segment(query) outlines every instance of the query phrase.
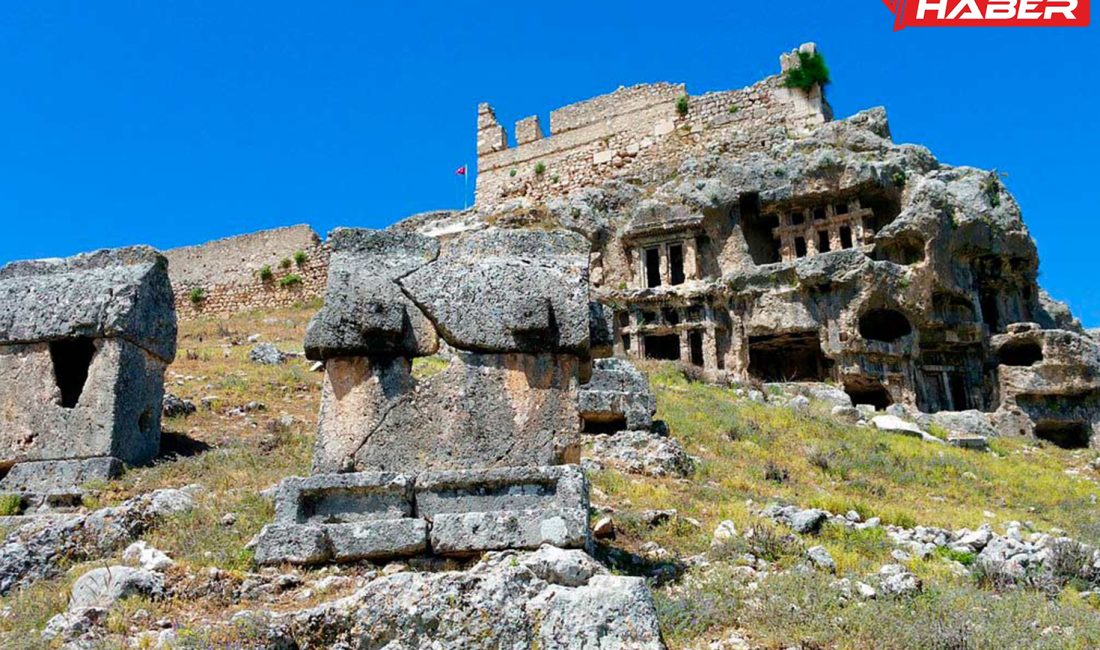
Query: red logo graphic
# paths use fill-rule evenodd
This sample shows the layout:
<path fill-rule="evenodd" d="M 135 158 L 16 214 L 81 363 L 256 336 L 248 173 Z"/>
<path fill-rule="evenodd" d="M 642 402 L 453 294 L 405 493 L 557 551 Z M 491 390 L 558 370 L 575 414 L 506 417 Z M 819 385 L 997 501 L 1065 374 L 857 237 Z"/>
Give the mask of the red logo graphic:
<path fill-rule="evenodd" d="M 1089 0 L 882 0 L 888 9 L 895 14 L 895 31 L 908 27 L 947 27 L 1030 26 L 1053 27 L 1087 27 L 1090 23 Z"/>

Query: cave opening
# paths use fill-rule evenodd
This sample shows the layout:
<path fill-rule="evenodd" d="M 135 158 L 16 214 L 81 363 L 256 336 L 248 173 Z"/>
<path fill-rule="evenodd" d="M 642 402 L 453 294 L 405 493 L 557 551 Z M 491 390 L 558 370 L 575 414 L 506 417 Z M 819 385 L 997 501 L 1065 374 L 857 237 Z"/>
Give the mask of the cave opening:
<path fill-rule="evenodd" d="M 906 266 L 922 262 L 925 257 L 925 246 L 923 241 L 915 237 L 900 237 L 894 239 L 876 242 L 872 256 L 877 261 L 885 261 Z"/>
<path fill-rule="evenodd" d="M 1001 365 L 1019 367 L 1028 367 L 1043 360 L 1042 347 L 1035 341 L 1011 341 L 1002 345 L 998 353 L 998 360 Z"/>
<path fill-rule="evenodd" d="M 588 416 L 582 416 L 581 432 L 588 434 L 614 434 L 619 432 L 628 430 L 626 418 L 623 416 L 616 415 L 608 417 L 600 416 Z"/>
<path fill-rule="evenodd" d="M 798 381 L 825 381 L 832 363 L 826 357 L 821 347 L 819 334 L 815 331 L 749 337 L 749 374 L 758 379 L 773 382 Z"/>
<path fill-rule="evenodd" d="M 1088 448 L 1091 435 L 1091 428 L 1084 421 L 1065 421 L 1045 420 L 1037 423 L 1034 430 L 1036 437 L 1049 442 L 1061 448 L 1068 449 Z"/>
<path fill-rule="evenodd" d="M 680 345 L 679 336 L 674 334 L 668 335 L 652 335 L 644 337 L 645 358 L 659 360 L 670 360 L 675 361 L 680 359 Z"/>
<path fill-rule="evenodd" d="M 844 389 L 855 405 L 868 404 L 874 406 L 877 411 L 884 410 L 894 402 L 889 392 L 879 380 L 867 377 L 854 377 L 844 379 Z"/>
<path fill-rule="evenodd" d="M 908 319 L 901 313 L 895 310 L 887 309 L 872 309 L 859 318 L 859 333 L 865 339 L 884 342 L 894 342 L 912 333 L 912 327 Z"/>

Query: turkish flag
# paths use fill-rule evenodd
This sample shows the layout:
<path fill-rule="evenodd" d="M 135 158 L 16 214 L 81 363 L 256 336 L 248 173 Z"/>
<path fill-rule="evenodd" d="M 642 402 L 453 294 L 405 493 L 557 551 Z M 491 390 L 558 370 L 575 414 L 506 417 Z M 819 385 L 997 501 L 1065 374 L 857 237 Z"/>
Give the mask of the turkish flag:
<path fill-rule="evenodd" d="M 461 176 L 466 176 L 467 174 L 467 166 L 463 165 L 455 171 L 455 174 Z"/>

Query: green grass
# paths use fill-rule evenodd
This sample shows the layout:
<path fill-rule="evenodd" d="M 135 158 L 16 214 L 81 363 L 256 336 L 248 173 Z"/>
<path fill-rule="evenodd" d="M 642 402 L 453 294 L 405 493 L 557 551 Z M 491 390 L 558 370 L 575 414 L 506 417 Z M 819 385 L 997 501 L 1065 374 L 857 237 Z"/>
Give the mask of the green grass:
<path fill-rule="evenodd" d="M 667 421 L 673 437 L 702 462 L 687 480 L 645 478 L 600 471 L 590 477 L 601 502 L 618 508 L 616 546 L 635 550 L 646 542 L 656 542 L 679 558 L 706 552 L 713 563 L 708 570 L 693 570 L 678 583 L 656 589 L 660 620 L 672 648 L 698 647 L 700 640 L 717 639 L 723 630 L 739 628 L 764 647 L 851 648 L 1092 647 L 1100 634 L 1100 619 L 1091 603 L 1075 596 L 1071 585 L 1053 600 L 1034 590 L 1018 590 L 995 598 L 972 579 L 955 576 L 952 562 L 973 565 L 974 555 L 944 550 L 926 560 L 912 559 L 906 567 L 926 582 L 925 594 L 913 601 L 841 602 L 823 575 L 782 574 L 767 579 L 755 593 L 741 593 L 731 572 L 740 555 L 749 551 L 786 569 L 802 562 L 808 545 L 822 544 L 836 561 L 838 575 L 865 580 L 891 559 L 894 548 L 883 529 L 854 530 L 829 523 L 816 538 L 800 538 L 759 519 L 753 512 L 772 501 L 881 518 L 884 524 L 936 526 L 951 529 L 1012 520 L 1031 521 L 1040 531 L 1058 527 L 1084 542 L 1100 543 L 1100 529 L 1093 516 L 1100 490 L 1094 482 L 1065 474 L 1066 467 L 1082 467 L 1088 456 L 1019 439 L 994 439 L 992 453 L 974 452 L 840 424 L 827 417 L 828 405 L 813 403 L 806 413 L 735 398 L 730 389 L 688 381 L 673 364 L 644 364 L 658 399 L 658 417 Z M 709 549 L 711 532 L 722 519 L 733 519 L 739 531 L 764 529 L 768 543 L 737 538 L 721 549 Z M 680 516 L 656 528 L 647 528 L 630 513 L 653 508 L 675 508 Z M 1042 633 L 1033 622 L 1076 629 L 1071 637 Z M 787 472 L 782 482 L 764 479 L 766 466 Z M 701 521 L 701 528 L 683 524 L 687 517 Z M 996 644 L 1003 630 L 1004 645 Z"/>
<path fill-rule="evenodd" d="M 698 639 L 721 638 L 719 631 L 735 628 L 747 631 L 756 648 L 815 648 L 905 650 L 914 648 L 949 649 L 1034 649 L 1095 648 L 1100 641 L 1100 617 L 1090 603 L 1072 593 L 1052 601 L 1034 592 L 1015 591 L 993 598 L 986 592 L 964 581 L 927 586 L 923 595 L 910 599 L 879 598 L 874 600 L 845 599 L 830 584 L 832 577 L 819 573 L 790 573 L 768 577 L 753 593 L 739 588 L 727 569 L 721 567 L 693 581 L 691 590 L 657 592 L 656 602 L 663 632 L 672 648 L 699 647 Z"/>
<path fill-rule="evenodd" d="M 1030 520 L 1040 529 L 1061 528 L 1087 543 L 1100 543 L 1100 528 L 1093 514 L 1100 490 L 1094 482 L 1064 474 L 1065 467 L 1085 464 L 1071 452 L 1019 439 L 995 438 L 991 454 L 925 443 L 913 438 L 883 434 L 872 429 L 846 426 L 820 414 L 828 411 L 817 404 L 806 414 L 735 398 L 729 389 L 687 381 L 671 364 L 649 367 L 659 406 L 658 413 L 688 452 L 702 459 L 696 472 L 688 481 L 611 477 L 607 472 L 594 477 L 592 483 L 615 499 L 628 500 L 637 508 L 674 507 L 712 527 L 725 518 L 745 525 L 750 522 L 746 499 L 762 504 L 773 501 L 820 507 L 842 514 L 853 509 L 864 517 L 879 516 L 885 524 L 938 526 L 943 528 L 976 527 L 986 521 L 984 511 L 996 510 L 997 520 Z M 789 475 L 784 482 L 763 481 L 763 469 L 770 464 L 783 468 Z"/>
<path fill-rule="evenodd" d="M 0 494 L 0 516 L 9 516 L 21 514 L 22 509 L 22 499 L 19 494 L 11 493 Z"/>
<path fill-rule="evenodd" d="M 786 72 L 783 84 L 788 88 L 794 88 L 808 90 L 819 84 L 823 87 L 831 83 L 830 74 L 823 56 L 819 53 L 810 54 L 799 52 L 800 66 L 791 68 Z"/>

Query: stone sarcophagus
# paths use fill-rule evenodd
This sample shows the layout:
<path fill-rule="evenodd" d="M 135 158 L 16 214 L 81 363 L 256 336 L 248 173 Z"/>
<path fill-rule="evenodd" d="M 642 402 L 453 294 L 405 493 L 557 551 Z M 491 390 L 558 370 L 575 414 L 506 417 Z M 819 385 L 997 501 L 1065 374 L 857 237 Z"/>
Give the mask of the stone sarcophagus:
<path fill-rule="evenodd" d="M 0 489 L 39 493 L 75 487 L 88 480 L 110 478 L 125 464 L 140 464 L 153 459 L 159 451 L 164 372 L 176 351 L 176 320 L 165 258 L 149 247 L 103 250 L 70 258 L 15 262 L 0 268 L 0 416 L 0 465 L 9 469 Z"/>
<path fill-rule="evenodd" d="M 588 484 L 576 464 L 579 458 L 578 382 L 589 357 L 588 242 L 573 233 L 491 229 L 463 234 L 445 243 L 413 232 L 339 229 L 330 234 L 331 260 L 324 306 L 309 325 L 305 341 L 306 356 L 326 363 L 322 402 L 311 477 L 286 479 L 278 491 L 276 520 L 257 539 L 256 560 L 262 563 L 348 561 L 422 554 L 461 555 L 502 548 L 534 548 L 545 542 L 569 548 L 587 543 Z M 417 372 L 413 359 L 431 356 L 432 373 Z"/>

